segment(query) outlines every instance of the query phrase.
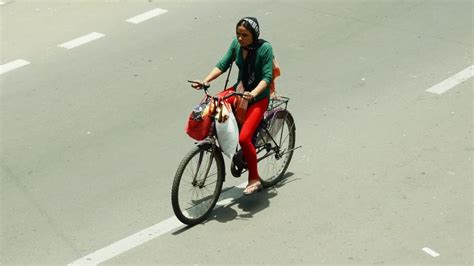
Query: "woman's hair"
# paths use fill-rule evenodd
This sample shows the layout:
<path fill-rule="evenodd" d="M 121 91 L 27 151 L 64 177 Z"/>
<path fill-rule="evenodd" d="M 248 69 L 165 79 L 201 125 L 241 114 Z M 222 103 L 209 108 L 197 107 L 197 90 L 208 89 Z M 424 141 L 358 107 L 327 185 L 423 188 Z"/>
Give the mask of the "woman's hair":
<path fill-rule="evenodd" d="M 248 30 L 252 33 L 254 43 L 256 40 L 257 42 L 260 33 L 260 29 L 259 24 L 257 19 L 253 17 L 244 17 L 237 23 L 236 28 L 240 26 L 242 26 Z"/>

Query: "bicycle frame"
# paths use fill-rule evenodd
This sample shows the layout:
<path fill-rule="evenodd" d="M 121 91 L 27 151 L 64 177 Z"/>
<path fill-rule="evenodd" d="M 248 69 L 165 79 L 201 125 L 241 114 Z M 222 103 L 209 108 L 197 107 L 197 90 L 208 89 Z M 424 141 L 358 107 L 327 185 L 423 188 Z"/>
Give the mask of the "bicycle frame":
<path fill-rule="evenodd" d="M 283 96 L 277 96 L 271 98 L 261 124 L 256 130 L 255 134 L 263 129 L 269 138 L 263 145 L 255 145 L 257 154 L 266 149 L 268 153 L 262 157 L 257 159 L 257 162 L 274 155 L 281 156 L 291 151 L 291 150 L 286 151 L 280 154 L 280 145 L 287 139 L 283 140 L 283 131 L 278 129 L 280 135 L 278 143 L 267 128 L 264 122 L 268 117 L 273 116 L 274 119 L 279 114 L 283 114 L 286 116 L 280 119 L 285 120 L 288 113 L 287 109 L 290 98 Z M 212 121 L 210 133 L 206 139 L 196 143 L 198 146 L 209 145 L 209 149 L 213 149 L 213 153 L 206 169 L 206 173 L 205 177 L 199 185 L 201 186 L 205 183 L 210 166 L 214 157 L 214 151 L 217 151 L 222 157 L 222 152 L 219 146 L 216 138 L 215 123 L 214 119 L 216 114 L 215 109 L 211 116 Z M 210 95 L 208 92 L 209 87 L 203 86 L 203 89 L 208 100 L 213 101 L 213 105 L 217 103 L 220 97 Z M 233 92 L 223 97 L 222 101 L 233 96 L 243 96 L 242 93 Z M 202 162 L 202 154 L 201 154 L 197 165 L 200 167 Z M 198 173 L 196 173 L 193 180 L 193 184 L 197 184 L 196 178 Z M 292 148 L 292 150 L 298 149 L 299 147 Z M 294 123 L 291 127 L 295 127 Z M 270 153 L 270 149 L 274 150 Z M 268 142 L 274 143 L 272 145 Z"/>

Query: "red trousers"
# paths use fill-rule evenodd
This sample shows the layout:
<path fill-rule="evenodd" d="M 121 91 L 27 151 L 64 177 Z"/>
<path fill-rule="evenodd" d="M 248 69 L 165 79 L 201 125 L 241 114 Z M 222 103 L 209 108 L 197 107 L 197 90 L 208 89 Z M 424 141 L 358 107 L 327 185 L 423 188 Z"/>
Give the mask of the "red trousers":
<path fill-rule="evenodd" d="M 249 181 L 258 181 L 259 179 L 256 150 L 252 142 L 252 138 L 263 117 L 265 112 L 267 109 L 269 102 L 268 98 L 265 98 L 248 106 L 245 120 L 241 128 L 239 138 L 239 142 L 242 149 L 245 160 L 246 160 L 249 174 Z M 235 90 L 231 88 L 219 93 L 219 96 L 223 96 Z M 236 97 L 241 97 L 239 96 L 234 96 L 227 99 L 226 101 L 232 104 L 234 103 Z"/>

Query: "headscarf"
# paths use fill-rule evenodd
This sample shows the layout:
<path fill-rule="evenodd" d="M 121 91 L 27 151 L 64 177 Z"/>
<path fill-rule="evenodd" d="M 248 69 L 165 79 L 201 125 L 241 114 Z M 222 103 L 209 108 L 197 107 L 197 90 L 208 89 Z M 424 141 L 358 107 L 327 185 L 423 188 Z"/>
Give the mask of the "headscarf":
<path fill-rule="evenodd" d="M 259 24 L 257 19 L 253 17 L 245 17 L 240 21 L 246 21 L 250 27 L 246 27 L 252 34 L 253 35 L 253 39 L 254 41 L 257 40 L 260 34 L 260 29 Z M 240 22 L 239 23 L 240 25 Z"/>
<path fill-rule="evenodd" d="M 247 57 L 245 58 L 242 71 L 242 82 L 246 91 L 251 91 L 257 86 L 260 81 L 255 79 L 255 68 L 257 51 L 260 46 L 266 41 L 262 39 L 258 39 L 260 33 L 260 29 L 259 24 L 257 19 L 253 17 L 244 17 L 239 21 L 237 25 L 239 25 L 244 21 L 247 23 L 242 24 L 245 28 L 251 32 L 253 37 L 253 43 L 246 47 L 241 47 L 248 51 Z"/>

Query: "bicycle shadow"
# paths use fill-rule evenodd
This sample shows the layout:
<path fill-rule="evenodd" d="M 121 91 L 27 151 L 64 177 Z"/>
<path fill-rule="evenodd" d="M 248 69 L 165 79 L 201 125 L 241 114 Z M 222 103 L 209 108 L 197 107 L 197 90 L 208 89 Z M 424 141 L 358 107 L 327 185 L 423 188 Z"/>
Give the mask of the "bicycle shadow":
<path fill-rule="evenodd" d="M 246 220 L 251 218 L 258 213 L 266 209 L 270 206 L 270 200 L 278 195 L 278 190 L 288 184 L 302 179 L 300 178 L 291 178 L 295 174 L 291 172 L 287 172 L 279 183 L 274 186 L 264 189 L 252 195 L 243 195 L 243 188 L 232 187 L 222 191 L 222 194 L 227 194 L 227 198 L 226 196 L 220 198 L 218 202 L 224 202 L 226 203 L 215 207 L 208 219 L 204 221 L 201 225 L 204 225 L 210 222 L 216 221 L 221 223 L 225 223 L 242 219 Z M 192 228 L 194 226 L 187 226 L 172 233 L 174 235 L 178 235 Z M 240 211 L 238 211 L 233 207 L 237 207 Z"/>

